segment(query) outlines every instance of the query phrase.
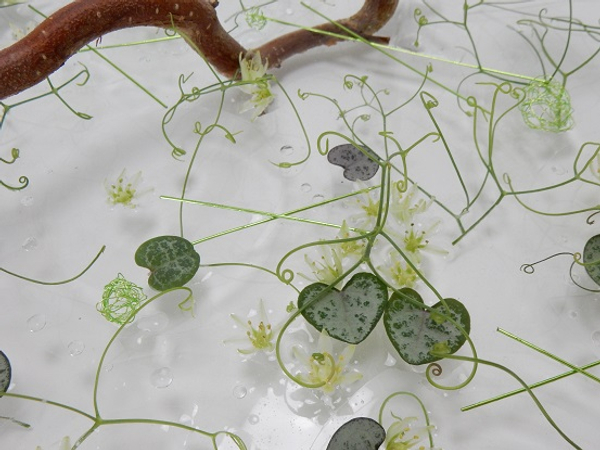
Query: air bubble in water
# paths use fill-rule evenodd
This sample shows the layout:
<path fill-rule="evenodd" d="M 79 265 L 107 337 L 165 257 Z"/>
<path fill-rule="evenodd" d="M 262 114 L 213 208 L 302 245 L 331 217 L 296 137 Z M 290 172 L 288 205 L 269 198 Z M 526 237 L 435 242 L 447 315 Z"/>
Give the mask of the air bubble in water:
<path fill-rule="evenodd" d="M 33 205 L 34 201 L 33 197 L 31 196 L 25 196 L 20 201 L 22 205 L 27 207 Z"/>
<path fill-rule="evenodd" d="M 233 390 L 233 394 L 235 398 L 242 399 L 246 396 L 248 391 L 247 390 L 244 386 L 238 385 L 236 386 L 235 386 Z"/>
<path fill-rule="evenodd" d="M 258 424 L 260 421 L 259 415 L 251 414 L 248 418 L 249 423 L 253 425 Z"/>
<path fill-rule="evenodd" d="M 312 190 L 312 186 L 308 183 L 305 183 L 301 185 L 301 191 L 307 193 L 311 191 Z"/>
<path fill-rule="evenodd" d="M 324 200 L 324 196 L 321 194 L 317 194 L 313 196 L 313 201 L 316 203 L 322 202 Z"/>
<path fill-rule="evenodd" d="M 37 332 L 43 329 L 46 325 L 46 316 L 43 314 L 37 314 L 35 315 L 30 317 L 27 321 L 28 326 L 30 331 L 33 332 Z"/>
<path fill-rule="evenodd" d="M 34 250 L 37 246 L 38 245 L 37 240 L 33 237 L 29 237 L 22 243 L 22 248 L 26 251 Z"/>
<path fill-rule="evenodd" d="M 152 372 L 151 377 L 151 383 L 154 387 L 162 389 L 170 386 L 173 380 L 173 377 L 171 369 L 167 367 L 162 367 Z"/>
<path fill-rule="evenodd" d="M 68 346 L 69 353 L 71 356 L 75 356 L 79 355 L 83 352 L 85 348 L 85 344 L 82 342 L 84 341 L 76 340 L 69 343 Z"/>

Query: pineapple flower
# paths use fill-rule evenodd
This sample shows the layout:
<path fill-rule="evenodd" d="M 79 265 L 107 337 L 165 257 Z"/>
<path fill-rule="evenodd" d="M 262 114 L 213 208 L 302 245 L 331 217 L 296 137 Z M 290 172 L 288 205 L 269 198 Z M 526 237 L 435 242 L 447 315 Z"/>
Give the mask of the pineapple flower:
<path fill-rule="evenodd" d="M 411 425 L 419 419 L 416 417 L 408 417 L 403 419 L 392 414 L 396 421 L 388 428 L 386 436 L 385 445 L 385 450 L 409 450 L 414 448 L 416 450 L 436 450 L 436 448 L 423 445 L 421 441 L 431 434 L 435 427 L 431 425 L 422 427 L 414 427 Z"/>
<path fill-rule="evenodd" d="M 384 266 L 378 266 L 378 268 L 386 277 L 390 283 L 392 285 L 397 288 L 407 287 L 412 288 L 414 287 L 419 278 L 415 271 L 397 252 L 392 250 L 389 254 L 389 259 Z M 419 268 L 418 263 L 416 265 L 418 270 Z"/>
<path fill-rule="evenodd" d="M 139 191 L 138 186 L 142 181 L 142 173 L 138 172 L 130 178 L 127 177 L 126 170 L 124 168 L 114 183 L 110 183 L 106 179 L 104 183 L 108 197 L 107 202 L 112 205 L 116 205 L 120 204 L 124 206 L 133 209 L 138 205 L 135 202 L 140 196 L 152 191 L 152 188 L 148 188 L 142 191 Z"/>
<path fill-rule="evenodd" d="M 274 99 L 274 95 L 271 91 L 270 76 L 266 74 L 268 65 L 263 63 L 259 52 L 255 52 L 251 58 L 245 58 L 240 54 L 239 60 L 240 64 L 241 82 L 238 87 L 245 93 L 252 97 L 244 103 L 240 109 L 240 113 L 253 110 L 251 120 L 253 121 L 264 112 Z"/>
<path fill-rule="evenodd" d="M 334 392 L 338 386 L 344 387 L 362 379 L 362 374 L 356 370 L 348 370 L 347 365 L 354 353 L 356 345 L 349 345 L 335 358 L 333 354 L 333 340 L 331 339 L 324 328 L 319 337 L 317 345 L 318 351 L 310 355 L 301 347 L 295 346 L 292 351 L 294 356 L 305 368 L 305 372 L 298 373 L 297 377 L 303 384 L 312 385 L 324 384 L 318 388 L 325 394 L 330 394 Z"/>
<path fill-rule="evenodd" d="M 408 226 L 413 222 L 416 215 L 421 214 L 427 211 L 433 202 L 433 199 L 416 199 L 419 193 L 418 186 L 414 184 L 404 191 L 402 188 L 402 183 L 398 182 L 393 184 L 391 195 L 390 207 L 389 209 L 391 216 L 395 218 L 400 225 Z"/>
<path fill-rule="evenodd" d="M 59 450 L 69 450 L 72 448 L 69 436 L 66 436 L 62 438 L 59 445 Z M 42 449 L 39 445 L 38 447 L 37 445 L 36 450 L 42 450 Z"/>
<path fill-rule="evenodd" d="M 256 327 L 251 320 L 244 321 L 234 314 L 230 315 L 234 322 L 242 328 L 245 332 L 245 336 L 242 338 L 227 339 L 223 343 L 250 343 L 250 346 L 243 348 L 238 348 L 238 352 L 243 355 L 248 355 L 259 352 L 270 353 L 275 349 L 275 342 L 280 325 L 272 326 L 269 321 L 268 315 L 264 306 L 264 301 L 260 299 L 257 315 L 259 323 Z"/>

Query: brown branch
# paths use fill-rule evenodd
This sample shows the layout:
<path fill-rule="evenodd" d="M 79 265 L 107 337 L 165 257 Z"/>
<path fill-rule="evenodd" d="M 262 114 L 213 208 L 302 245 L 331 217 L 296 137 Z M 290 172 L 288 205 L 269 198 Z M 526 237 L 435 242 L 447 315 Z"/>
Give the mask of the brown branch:
<path fill-rule="evenodd" d="M 151 26 L 176 30 L 187 37 L 190 44 L 198 50 L 215 69 L 229 78 L 235 77 L 239 69 L 239 55 L 246 55 L 247 50 L 225 31 L 218 19 L 215 9 L 218 4 L 217 0 L 75 0 L 50 16 L 29 34 L 13 45 L 0 51 L 0 100 L 18 93 L 42 81 L 59 68 L 84 45 L 110 32 L 126 28 L 141 26 Z M 259 48 L 262 58 L 272 66 L 278 67 L 284 59 L 319 45 L 332 45 L 340 39 L 304 30 L 298 30 L 275 39 Z M 367 38 L 385 24 L 394 12 L 399 0 L 367 0 L 358 13 L 339 22 L 354 32 Z M 316 27 L 322 31 L 341 32 L 334 24 L 328 23 Z"/>

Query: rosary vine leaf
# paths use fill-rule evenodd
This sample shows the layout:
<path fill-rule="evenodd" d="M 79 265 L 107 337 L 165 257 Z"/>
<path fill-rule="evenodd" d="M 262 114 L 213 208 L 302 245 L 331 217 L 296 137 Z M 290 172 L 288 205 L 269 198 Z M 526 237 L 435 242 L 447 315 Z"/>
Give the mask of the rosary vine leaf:
<path fill-rule="evenodd" d="M 9 361 L 7 357 L 4 352 L 0 351 L 0 392 L 6 392 L 10 384 L 11 378 L 11 366 Z"/>
<path fill-rule="evenodd" d="M 369 273 L 358 273 L 351 278 L 341 291 L 322 283 L 316 283 L 308 286 L 301 291 L 298 301 L 298 306 L 304 318 L 319 331 L 326 330 L 330 337 L 352 344 L 357 344 L 363 341 L 372 331 L 381 317 L 387 303 L 388 295 L 386 284 L 374 275 Z M 330 291 L 324 292 L 328 287 Z"/>
<path fill-rule="evenodd" d="M 350 181 L 358 181 L 356 180 L 366 181 L 374 177 L 378 173 L 379 166 L 377 154 L 367 147 L 361 146 L 362 150 L 351 144 L 342 144 L 331 149 L 327 154 L 327 158 L 330 163 L 344 168 L 343 176 Z"/>
<path fill-rule="evenodd" d="M 596 284 L 600 285 L 600 235 L 595 235 L 587 241 L 584 247 L 583 254 L 583 261 L 585 265 L 585 269 L 588 274 Z"/>
<path fill-rule="evenodd" d="M 455 353 L 466 341 L 465 333 L 470 333 L 470 316 L 464 305 L 457 300 L 449 298 L 437 303 L 429 310 L 419 307 L 415 303 L 424 305 L 422 298 L 414 289 L 404 288 L 391 296 L 391 297 L 383 319 L 387 334 L 392 343 L 404 361 L 412 365 L 426 364 L 442 359 L 438 356 L 433 356 L 431 352 L 450 354 Z M 451 317 L 462 329 L 460 329 L 445 317 Z"/>
<path fill-rule="evenodd" d="M 347 422 L 338 429 L 331 438 L 326 450 L 377 450 L 384 441 L 386 436 L 384 428 L 376 421 L 370 418 L 362 417 L 357 417 Z"/>
<path fill-rule="evenodd" d="M 151 287 L 159 291 L 164 291 L 185 285 L 197 273 L 200 263 L 200 257 L 190 242 L 183 238 L 176 236 L 160 236 L 151 239 L 143 243 L 138 249 L 135 254 L 135 261 L 137 265 L 148 268 L 151 272 L 148 282 Z"/>

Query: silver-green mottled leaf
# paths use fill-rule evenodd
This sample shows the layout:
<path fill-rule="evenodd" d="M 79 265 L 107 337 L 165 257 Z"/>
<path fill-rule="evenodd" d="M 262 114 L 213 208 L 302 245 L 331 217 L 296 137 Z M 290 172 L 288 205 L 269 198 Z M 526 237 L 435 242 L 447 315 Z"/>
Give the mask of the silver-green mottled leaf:
<path fill-rule="evenodd" d="M 368 273 L 358 273 L 351 278 L 341 291 L 334 288 L 327 289 L 327 285 L 319 282 L 308 286 L 299 294 L 298 307 L 305 319 L 319 331 L 326 330 L 330 337 L 352 344 L 357 344 L 363 341 L 368 336 L 382 316 L 388 297 L 387 287 L 382 281 L 372 274 Z"/>
<path fill-rule="evenodd" d="M 386 433 L 382 426 L 376 421 L 370 418 L 362 417 L 357 417 L 349 421 L 340 427 L 333 435 L 328 445 L 326 450 L 377 450 L 385 440 Z"/>
<path fill-rule="evenodd" d="M 451 354 L 457 351 L 464 343 L 466 338 L 456 326 L 448 320 L 444 319 L 442 315 L 450 316 L 454 320 L 464 329 L 467 335 L 470 331 L 470 315 L 462 303 L 454 299 L 444 299 L 449 309 L 448 312 L 441 302 L 433 306 L 431 312 L 418 305 L 424 303 L 418 292 L 405 287 L 391 297 L 383 319 L 387 334 L 392 343 L 404 361 L 413 365 L 427 364 L 441 359 L 430 354 L 432 350 Z"/>
<path fill-rule="evenodd" d="M 148 282 L 151 287 L 159 291 L 163 291 L 169 289 L 185 285 L 196 273 L 199 267 L 200 261 L 200 257 L 190 242 L 183 238 L 176 236 L 159 236 L 143 243 L 138 249 L 135 254 L 135 262 L 140 266 L 148 268 L 151 272 Z"/>
<path fill-rule="evenodd" d="M 9 361 L 7 357 L 4 352 L 0 351 L 0 393 L 6 392 L 10 384 L 11 378 L 11 366 Z"/>
<path fill-rule="evenodd" d="M 583 254 L 583 262 L 586 264 L 597 262 L 597 264 L 592 264 L 584 266 L 586 271 L 588 274 L 596 284 L 600 285 L 600 235 L 596 235 L 589 239 L 586 243 L 584 247 Z"/>
<path fill-rule="evenodd" d="M 327 157 L 329 162 L 344 168 L 343 176 L 350 181 L 358 181 L 356 180 L 366 181 L 374 177 L 377 173 L 379 168 L 378 155 L 368 147 L 362 146 L 362 150 L 348 143 L 339 145 L 329 150 Z"/>

